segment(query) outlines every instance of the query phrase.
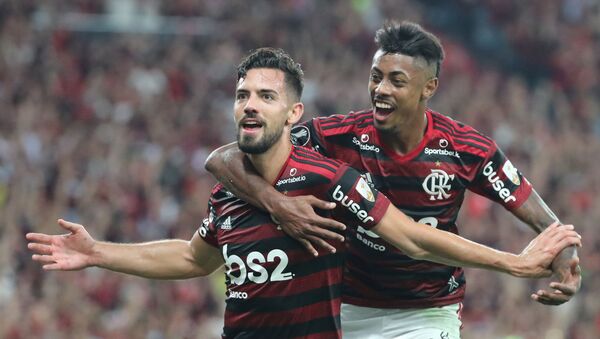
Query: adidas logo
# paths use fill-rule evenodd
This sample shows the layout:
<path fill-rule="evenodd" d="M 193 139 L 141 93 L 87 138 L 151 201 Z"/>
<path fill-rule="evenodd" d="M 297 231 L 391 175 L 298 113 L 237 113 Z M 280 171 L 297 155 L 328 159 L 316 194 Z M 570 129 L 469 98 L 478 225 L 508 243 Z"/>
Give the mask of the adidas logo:
<path fill-rule="evenodd" d="M 220 228 L 223 230 L 231 230 L 232 226 L 231 225 L 231 218 L 230 216 L 222 223 Z"/>

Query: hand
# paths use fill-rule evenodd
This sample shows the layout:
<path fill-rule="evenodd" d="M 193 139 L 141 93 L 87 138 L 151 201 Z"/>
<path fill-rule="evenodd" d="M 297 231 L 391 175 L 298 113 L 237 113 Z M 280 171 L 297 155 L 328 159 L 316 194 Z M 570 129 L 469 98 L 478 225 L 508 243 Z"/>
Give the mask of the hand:
<path fill-rule="evenodd" d="M 571 257 L 565 260 L 560 255 L 553 263 L 555 276 L 560 282 L 552 281 L 549 286 L 554 291 L 543 290 L 539 290 L 535 293 L 531 295 L 532 299 L 544 305 L 560 305 L 570 300 L 579 290 L 581 286 L 581 270 L 579 264 L 579 259 L 576 257 Z"/>
<path fill-rule="evenodd" d="M 557 254 L 565 248 L 572 245 L 581 246 L 581 237 L 574 230 L 574 225 L 559 225 L 557 221 L 547 228 L 534 239 L 529 244 L 518 256 L 521 263 L 514 273 L 516 276 L 537 278 L 550 276 L 552 272 L 549 267 Z"/>
<path fill-rule="evenodd" d="M 321 200 L 313 196 L 296 196 L 278 200 L 272 214 L 285 233 L 297 240 L 310 252 L 315 256 L 319 256 L 314 244 L 333 253 L 336 251 L 334 247 L 325 241 L 325 239 L 341 241 L 344 241 L 344 236 L 330 230 L 345 230 L 345 225 L 332 219 L 322 217 L 315 213 L 314 209 L 330 210 L 336 207 L 335 203 Z"/>
<path fill-rule="evenodd" d="M 58 224 L 71 233 L 60 235 L 50 235 L 39 233 L 30 233 L 26 234 L 26 239 L 29 240 L 28 247 L 33 252 L 32 259 L 43 264 L 43 269 L 48 270 L 79 270 L 93 265 L 92 260 L 95 241 L 89 234 L 82 225 L 69 222 L 59 218 Z"/>

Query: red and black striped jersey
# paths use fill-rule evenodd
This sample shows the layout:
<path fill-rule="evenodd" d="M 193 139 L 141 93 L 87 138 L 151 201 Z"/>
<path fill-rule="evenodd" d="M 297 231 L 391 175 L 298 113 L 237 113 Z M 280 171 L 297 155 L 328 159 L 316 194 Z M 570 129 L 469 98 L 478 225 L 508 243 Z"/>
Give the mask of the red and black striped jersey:
<path fill-rule="evenodd" d="M 295 127 L 292 131 L 292 140 L 295 144 L 309 146 L 327 156 L 340 160 L 365 173 L 376 188 L 387 196 L 394 205 L 416 221 L 458 234 L 456 220 L 467 188 L 501 204 L 509 210 L 519 207 L 528 197 L 531 191 L 531 185 L 511 163 L 493 141 L 470 127 L 434 111 L 426 110 L 427 126 L 423 139 L 415 149 L 404 155 L 396 153 L 381 141 L 373 122 L 372 110 L 313 119 Z M 343 301 L 355 305 L 380 308 L 419 308 L 446 305 L 462 301 L 465 288 L 465 279 L 462 269 L 409 258 L 373 233 L 360 227 L 351 231 L 343 292 Z"/>
<path fill-rule="evenodd" d="M 331 243 L 339 250 L 334 254 L 323 251 L 315 258 L 296 241 L 288 236 L 275 224 L 270 215 L 237 198 L 221 185 L 216 185 L 209 200 L 208 217 L 198 231 L 206 242 L 220 249 L 225 262 L 227 293 L 223 338 L 341 338 L 340 313 L 342 275 L 345 256 L 345 248 L 342 243 Z M 359 172 L 338 161 L 329 159 L 307 148 L 294 146 L 274 185 L 280 191 L 290 196 L 313 195 L 322 199 L 339 202 L 335 210 L 321 213 L 325 216 L 333 217 L 349 226 L 369 228 L 377 224 L 385 213 L 390 203 L 386 197 L 370 187 Z"/>

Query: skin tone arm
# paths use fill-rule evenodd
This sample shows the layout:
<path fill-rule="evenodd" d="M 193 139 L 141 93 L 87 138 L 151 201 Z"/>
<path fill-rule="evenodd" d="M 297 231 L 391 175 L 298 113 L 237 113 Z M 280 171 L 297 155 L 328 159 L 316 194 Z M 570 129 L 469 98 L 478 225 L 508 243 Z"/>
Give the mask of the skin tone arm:
<path fill-rule="evenodd" d="M 283 229 L 288 235 L 302 243 L 302 245 L 314 255 L 318 255 L 315 245 L 335 253 L 335 248 L 327 243 L 324 239 L 344 241 L 344 237 L 330 230 L 345 230 L 345 225 L 332 219 L 322 217 L 315 213 L 315 209 L 328 210 L 335 208 L 335 203 L 323 201 L 312 196 L 289 197 L 280 193 L 260 176 L 245 155 L 239 149 L 236 143 L 231 143 L 217 149 L 210 154 L 205 165 L 206 169 L 231 192 L 239 198 L 270 213 L 279 221 Z"/>
<path fill-rule="evenodd" d="M 208 275 L 224 264 L 218 249 L 207 244 L 196 232 L 190 241 L 172 239 L 136 244 L 121 244 L 95 241 L 83 226 L 59 219 L 58 224 L 70 233 L 61 235 L 50 235 L 39 233 L 28 233 L 25 238 L 29 241 L 28 248 L 34 252 L 32 259 L 41 263 L 44 270 L 78 270 L 94 266 L 100 267 L 110 270 L 151 279 L 184 279 Z"/>
<path fill-rule="evenodd" d="M 548 227 L 537 237 L 518 255 L 496 250 L 468 240 L 452 233 L 436 229 L 426 225 L 414 222 L 391 204 L 381 221 L 371 230 L 412 258 L 431 261 L 452 266 L 481 268 L 499 271 L 519 277 L 531 277 L 535 278 L 550 276 L 552 272 L 549 267 L 556 255 L 567 246 L 580 246 L 582 241 L 572 225 L 561 225 L 555 223 Z"/>
<path fill-rule="evenodd" d="M 575 247 L 567 247 L 559 253 L 552 263 L 552 269 L 556 276 L 556 279 L 560 282 L 551 282 L 549 286 L 552 290 L 540 290 L 530 296 L 535 300 L 543 304 L 550 305 L 559 305 L 570 300 L 573 296 L 581 287 L 581 270 L 578 264 L 579 260 Z M 559 222 L 556 216 L 541 198 L 534 190 L 528 199 L 518 208 L 512 213 L 517 217 L 528 225 L 538 233 L 542 232 L 548 225 L 554 222 Z"/>
<path fill-rule="evenodd" d="M 288 197 L 278 192 L 261 177 L 257 173 L 249 162 L 245 160 L 244 154 L 238 149 L 236 144 L 232 143 L 214 151 L 207 160 L 206 167 L 213 175 L 237 196 L 269 212 L 279 220 L 284 231 L 289 235 L 298 240 L 316 256 L 316 251 L 312 244 L 326 248 L 330 248 L 320 237 L 334 239 L 335 233 L 317 227 L 319 220 L 324 219 L 315 214 L 312 207 L 317 200 L 309 200 L 309 197 Z M 552 292 L 541 290 L 531 297 L 544 304 L 557 305 L 568 301 L 579 288 L 581 283 L 580 271 L 574 247 L 566 248 L 552 264 L 554 272 L 558 274 L 559 282 L 551 282 L 550 287 L 556 290 Z M 535 191 L 531 196 L 520 208 L 513 212 L 516 216 L 540 232 L 557 219 Z M 324 204 L 318 208 L 327 209 Z M 234 182 L 229 179 L 236 178 Z"/>

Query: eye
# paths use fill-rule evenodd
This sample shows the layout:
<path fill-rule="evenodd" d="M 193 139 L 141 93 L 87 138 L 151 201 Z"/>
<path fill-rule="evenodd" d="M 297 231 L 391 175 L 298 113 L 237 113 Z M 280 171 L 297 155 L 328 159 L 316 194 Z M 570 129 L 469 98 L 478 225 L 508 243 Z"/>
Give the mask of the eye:
<path fill-rule="evenodd" d="M 243 100 L 247 98 L 247 94 L 245 93 L 237 93 L 236 96 L 236 100 Z"/>
<path fill-rule="evenodd" d="M 264 99 L 268 101 L 270 101 L 274 99 L 274 97 L 270 94 L 265 94 L 267 93 L 263 94 L 263 99 Z"/>
<path fill-rule="evenodd" d="M 375 82 L 379 82 L 381 81 L 381 77 L 377 74 L 375 73 L 371 73 L 370 78 L 371 81 Z"/>

